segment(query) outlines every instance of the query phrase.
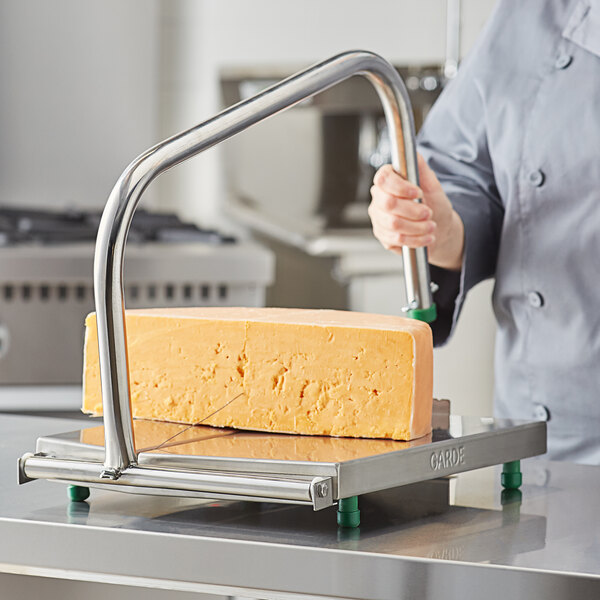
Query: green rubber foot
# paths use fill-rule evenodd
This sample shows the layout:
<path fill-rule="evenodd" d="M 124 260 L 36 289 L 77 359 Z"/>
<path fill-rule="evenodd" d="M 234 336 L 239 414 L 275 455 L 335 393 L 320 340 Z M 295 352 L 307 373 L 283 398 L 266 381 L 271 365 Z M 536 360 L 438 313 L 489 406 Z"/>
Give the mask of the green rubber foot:
<path fill-rule="evenodd" d="M 437 309 L 435 303 L 430 306 L 430 307 L 422 309 L 411 309 L 407 311 L 407 317 L 426 322 L 427 323 L 431 323 L 435 321 L 437 317 Z"/>
<path fill-rule="evenodd" d="M 501 478 L 501 484 L 506 489 L 515 490 L 520 488 L 522 484 L 522 475 L 519 460 L 510 462 L 504 463 Z"/>
<path fill-rule="evenodd" d="M 360 524 L 360 511 L 358 508 L 358 495 L 344 499 L 340 499 L 338 503 L 337 520 L 338 527 L 353 528 L 357 528 Z"/>
<path fill-rule="evenodd" d="M 82 502 L 89 498 L 90 494 L 90 489 L 87 487 L 73 485 L 69 485 L 68 492 L 69 499 L 73 502 Z"/>

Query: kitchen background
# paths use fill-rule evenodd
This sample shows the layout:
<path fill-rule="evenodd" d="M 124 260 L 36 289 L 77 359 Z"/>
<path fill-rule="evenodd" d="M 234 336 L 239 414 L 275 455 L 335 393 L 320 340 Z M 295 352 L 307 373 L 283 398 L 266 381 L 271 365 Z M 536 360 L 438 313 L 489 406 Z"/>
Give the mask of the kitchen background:
<path fill-rule="evenodd" d="M 117 178 L 133 157 L 162 139 L 212 116 L 219 109 L 302 67 L 350 48 L 376 51 L 400 67 L 420 111 L 425 112 L 444 84 L 448 15 L 460 10 L 460 54 L 468 52 L 490 13 L 494 0 L 375 0 L 367 3 L 354 0 L 283 2 L 276 0 L 52 0 L 1 0 L 0 9 L 0 202 L 4 230 L 0 237 L 0 409 L 76 409 L 80 402 L 77 381 L 81 367 L 82 315 L 91 307 L 91 245 L 80 240 L 74 245 L 59 242 L 71 224 L 93 226 L 95 217 L 82 216 L 82 211 L 99 212 Z M 196 224 L 202 232 L 169 218 L 158 223 L 149 216 L 145 222 L 159 243 L 140 240 L 128 248 L 127 306 L 154 304 L 258 304 L 311 306 L 398 313 L 402 305 L 401 259 L 382 250 L 370 234 L 365 218 L 368 184 L 374 167 L 384 157 L 377 103 L 358 79 L 269 121 L 163 175 L 146 193 L 141 208 L 178 215 L 183 222 Z M 455 336 L 445 348 L 436 350 L 435 395 L 452 399 L 455 413 L 491 414 L 494 323 L 490 306 L 491 282 L 484 282 L 471 293 Z M 11 239 L 11 232 L 29 233 L 39 215 L 14 216 L 13 209 L 59 210 L 71 222 L 66 230 L 54 224 L 56 237 L 47 247 Z M 44 406 L 29 404 L 31 386 L 48 386 Z"/>

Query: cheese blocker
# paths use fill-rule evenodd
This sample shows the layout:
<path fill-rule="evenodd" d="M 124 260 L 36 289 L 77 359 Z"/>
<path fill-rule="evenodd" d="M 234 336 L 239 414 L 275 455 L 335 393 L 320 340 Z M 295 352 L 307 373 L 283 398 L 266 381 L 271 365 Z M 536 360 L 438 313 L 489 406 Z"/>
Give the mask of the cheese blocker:
<path fill-rule="evenodd" d="M 40 478 L 69 483 L 71 500 L 82 501 L 89 496 L 89 486 L 131 493 L 308 504 L 317 510 L 339 503 L 338 525 L 356 527 L 359 523 L 357 495 L 506 462 L 503 483 L 508 487 L 520 487 L 519 459 L 546 452 L 546 425 L 542 422 L 519 422 L 451 416 L 438 408 L 433 412 L 447 416 L 431 437 L 403 443 L 401 448 L 373 453 L 361 439 L 347 440 L 355 446 L 352 459 L 333 454 L 324 460 L 314 461 L 308 457 L 278 458 L 276 449 L 272 458 L 247 457 L 242 443 L 238 456 L 210 456 L 203 451 L 204 433 L 197 431 L 180 437 L 181 442 L 163 448 L 171 423 L 164 423 L 164 433 L 144 448 L 136 449 L 136 434 L 144 425 L 132 420 L 129 388 L 123 292 L 123 262 L 126 239 L 137 204 L 148 185 L 163 172 L 271 116 L 313 96 L 354 75 L 364 75 L 374 87 L 382 103 L 387 124 L 394 170 L 419 186 L 412 110 L 406 89 L 397 71 L 380 56 L 363 50 L 343 53 L 298 73 L 194 127 L 165 140 L 137 157 L 125 170 L 111 192 L 100 222 L 94 260 L 94 292 L 97 320 L 103 411 L 102 443 L 93 443 L 86 439 L 86 430 L 38 438 L 35 454 L 25 454 L 19 461 L 19 484 Z M 402 250 L 408 304 L 404 311 L 410 317 L 432 323 L 435 317 L 426 248 Z M 270 434 L 275 449 L 282 434 Z M 258 434 L 244 432 L 238 439 Z"/>

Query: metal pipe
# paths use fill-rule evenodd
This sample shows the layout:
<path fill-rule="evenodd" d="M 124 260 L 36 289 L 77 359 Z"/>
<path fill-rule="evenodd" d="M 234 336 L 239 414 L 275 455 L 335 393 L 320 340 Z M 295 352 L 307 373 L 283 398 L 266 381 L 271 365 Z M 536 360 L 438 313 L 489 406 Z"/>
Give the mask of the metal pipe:
<path fill-rule="evenodd" d="M 447 80 L 452 79 L 456 76 L 460 58 L 461 17 L 461 0 L 447 0 L 446 5 L 446 45 L 444 67 L 444 76 Z"/>
<path fill-rule="evenodd" d="M 23 474 L 29 479 L 48 479 L 70 481 L 75 481 L 79 483 L 123 485 L 135 487 L 168 489 L 219 494 L 266 498 L 274 498 L 292 501 L 301 501 L 318 505 L 319 501 L 313 497 L 312 491 L 316 484 L 326 491 L 323 502 L 333 503 L 331 478 L 291 477 L 279 476 L 261 477 L 240 475 L 232 473 L 211 471 L 194 471 L 194 472 L 133 467 L 123 472 L 118 481 L 101 478 L 102 465 L 98 463 L 59 459 L 50 457 L 30 456 L 23 463 Z"/>
<path fill-rule="evenodd" d="M 365 76 L 375 88 L 382 103 L 391 139 L 393 169 L 418 186 L 418 172 L 414 136 L 414 126 L 410 101 L 401 78 L 393 67 L 377 54 L 361 51 L 353 51 L 336 56 L 288 78 L 251 98 L 229 108 L 203 123 L 164 141 L 143 153 L 126 168 L 110 194 L 101 220 L 96 243 L 94 266 L 94 279 L 105 434 L 105 456 L 103 477 L 117 479 L 123 471 L 136 463 L 129 390 L 123 288 L 123 262 L 126 239 L 135 209 L 142 194 L 151 181 L 163 172 L 263 120 L 357 74 Z M 429 308 L 432 304 L 426 248 L 412 249 L 404 248 L 403 253 L 409 308 Z"/>

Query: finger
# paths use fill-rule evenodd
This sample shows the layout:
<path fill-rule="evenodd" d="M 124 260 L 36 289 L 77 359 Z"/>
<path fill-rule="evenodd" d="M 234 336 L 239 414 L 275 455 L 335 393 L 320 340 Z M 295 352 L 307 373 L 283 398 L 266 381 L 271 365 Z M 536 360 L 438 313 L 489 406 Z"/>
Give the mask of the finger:
<path fill-rule="evenodd" d="M 435 243 L 435 235 L 431 234 L 421 235 L 411 235 L 394 232 L 374 226 L 373 228 L 375 236 L 386 249 L 390 249 L 405 246 L 412 248 L 424 247 Z"/>
<path fill-rule="evenodd" d="M 375 206 L 369 207 L 369 215 L 373 223 L 377 225 L 380 229 L 385 229 L 393 233 L 401 233 L 411 235 L 425 235 L 429 233 L 434 233 L 437 225 L 433 220 L 427 220 L 415 221 L 397 216 L 386 211 L 381 210 Z"/>
<path fill-rule="evenodd" d="M 382 245 L 385 249 L 394 253 L 398 255 L 402 255 L 402 247 L 400 246 L 387 246 L 383 244 Z"/>
<path fill-rule="evenodd" d="M 411 183 L 395 172 L 391 165 L 385 165 L 376 172 L 374 179 L 374 184 L 379 187 L 384 191 L 395 196 L 411 199 L 415 199 L 422 196 L 422 192 L 420 188 Z"/>
<path fill-rule="evenodd" d="M 433 214 L 432 209 L 424 204 L 403 198 L 399 198 L 382 190 L 382 189 L 376 186 L 372 186 L 371 191 L 372 201 L 371 205 L 381 210 L 397 216 L 416 221 L 431 218 Z"/>

